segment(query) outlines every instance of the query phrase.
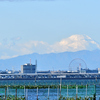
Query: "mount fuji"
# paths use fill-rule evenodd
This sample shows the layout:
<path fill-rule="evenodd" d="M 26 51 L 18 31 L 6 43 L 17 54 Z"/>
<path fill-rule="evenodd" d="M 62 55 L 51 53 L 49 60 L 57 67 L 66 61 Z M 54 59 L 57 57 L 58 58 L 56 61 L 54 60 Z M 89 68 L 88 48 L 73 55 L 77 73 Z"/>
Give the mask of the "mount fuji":
<path fill-rule="evenodd" d="M 66 38 L 64 39 L 59 42 L 54 43 L 53 45 L 43 46 L 45 44 L 43 43 L 41 44 L 41 48 L 44 47 L 44 49 L 48 50 L 48 53 L 35 53 L 20 55 L 16 57 L 7 59 L 0 59 L 0 68 L 1 70 L 12 69 L 12 67 L 16 70 L 21 70 L 21 65 L 26 64 L 24 63 L 29 63 L 31 57 L 32 64 L 35 64 L 35 60 L 37 60 L 37 70 L 69 70 L 69 65 L 72 60 L 76 58 L 79 58 L 83 60 L 87 64 L 87 68 L 93 69 L 100 68 L 100 45 L 95 41 L 86 35 L 73 35 L 68 38 Z M 46 48 L 47 46 L 49 48 L 47 49 Z M 39 44 L 35 44 L 37 45 Z M 37 47 L 39 46 L 35 46 Z"/>

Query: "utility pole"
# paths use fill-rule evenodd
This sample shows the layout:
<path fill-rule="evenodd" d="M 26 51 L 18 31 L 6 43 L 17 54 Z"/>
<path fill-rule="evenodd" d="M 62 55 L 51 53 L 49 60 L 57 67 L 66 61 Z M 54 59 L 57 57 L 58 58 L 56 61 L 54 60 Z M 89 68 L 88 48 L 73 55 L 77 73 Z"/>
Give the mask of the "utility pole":
<path fill-rule="evenodd" d="M 61 96 L 61 90 L 62 78 L 60 78 L 60 98 Z"/>
<path fill-rule="evenodd" d="M 68 84 L 67 86 L 67 100 L 68 98 Z"/>

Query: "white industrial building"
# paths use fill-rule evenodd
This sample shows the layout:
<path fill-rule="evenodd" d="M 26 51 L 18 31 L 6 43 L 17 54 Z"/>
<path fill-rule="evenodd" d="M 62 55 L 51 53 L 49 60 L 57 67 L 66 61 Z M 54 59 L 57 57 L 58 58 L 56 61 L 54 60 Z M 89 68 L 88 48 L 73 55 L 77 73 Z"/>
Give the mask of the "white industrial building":
<path fill-rule="evenodd" d="M 21 73 L 36 73 L 37 65 L 37 60 L 35 65 L 30 64 L 32 63 L 31 62 L 23 65 L 21 65 Z"/>

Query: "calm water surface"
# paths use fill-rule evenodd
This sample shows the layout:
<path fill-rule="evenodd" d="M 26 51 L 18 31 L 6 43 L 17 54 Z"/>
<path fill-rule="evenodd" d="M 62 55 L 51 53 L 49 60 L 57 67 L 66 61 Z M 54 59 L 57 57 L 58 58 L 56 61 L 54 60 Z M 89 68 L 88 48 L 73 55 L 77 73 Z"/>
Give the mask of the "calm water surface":
<path fill-rule="evenodd" d="M 8 96 L 13 95 L 15 95 L 15 89 L 11 89 L 9 86 L 10 85 L 25 85 L 23 86 L 28 85 L 49 85 L 47 86 L 52 85 L 58 85 L 59 87 L 60 83 L 63 85 L 84 85 L 88 84 L 87 91 L 86 93 L 86 87 L 84 88 L 78 88 L 78 97 L 84 97 L 82 98 L 86 97 L 86 95 L 90 97 L 93 97 L 93 95 L 96 91 L 96 95 L 98 99 L 100 96 L 100 80 L 89 79 L 79 80 L 65 80 L 61 79 L 63 80 L 35 80 L 37 81 L 31 80 L 0 80 L 0 85 L 7 85 L 8 87 L 7 90 L 7 94 Z M 58 100 L 58 99 L 60 95 L 60 89 L 58 88 L 54 89 L 50 88 L 49 91 L 47 87 L 46 89 L 38 89 L 38 96 L 39 100 L 47 100 L 49 96 L 49 100 Z M 26 96 L 28 99 L 29 100 L 36 100 L 37 98 L 37 89 L 17 89 L 17 94 L 20 98 L 22 95 L 22 97 Z M 61 95 L 63 95 L 65 97 L 74 97 L 75 99 L 76 95 L 76 91 L 75 87 L 74 89 L 68 89 L 67 91 L 67 87 L 66 89 L 61 89 Z M 0 88 L 0 95 L 5 95 L 5 88 Z M 95 87 L 94 83 L 95 85 L 96 83 L 96 89 Z"/>

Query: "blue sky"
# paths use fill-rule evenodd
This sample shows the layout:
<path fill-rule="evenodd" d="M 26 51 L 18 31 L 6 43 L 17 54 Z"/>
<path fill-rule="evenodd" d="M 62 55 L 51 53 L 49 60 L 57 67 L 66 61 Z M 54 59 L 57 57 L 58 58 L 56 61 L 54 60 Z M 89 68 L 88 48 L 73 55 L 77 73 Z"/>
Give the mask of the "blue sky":
<path fill-rule="evenodd" d="M 100 0 L 51 0 L 53 1 L 47 0 L 35 0 L 31 1 L 27 0 L 17 0 L 5 1 L 5 0 L 0 2 L 0 42 L 2 46 L 0 48 L 1 56 L 5 55 L 4 59 L 5 58 L 8 58 L 12 56 L 14 56 L 21 55 L 22 51 L 22 50 L 24 50 L 28 53 L 23 53 L 26 54 L 36 52 L 38 53 L 41 48 L 47 48 L 45 52 L 43 49 L 43 54 L 47 51 L 49 47 L 46 45 L 53 45 L 62 40 L 71 36 L 75 34 L 82 35 L 84 34 L 90 37 L 98 43 L 100 43 L 100 12 Z M 23 49 L 19 51 L 13 49 L 16 48 L 16 49 L 22 45 L 35 44 L 37 42 L 39 42 L 39 44 L 37 48 L 33 47 L 34 49 L 28 51 L 25 49 L 30 48 L 32 47 L 27 46 L 27 48 L 23 47 Z M 46 44 L 44 45 L 41 47 L 41 44 Z M 35 41 L 35 42 L 34 44 L 33 41 Z"/>

